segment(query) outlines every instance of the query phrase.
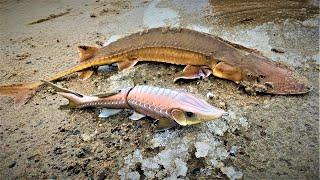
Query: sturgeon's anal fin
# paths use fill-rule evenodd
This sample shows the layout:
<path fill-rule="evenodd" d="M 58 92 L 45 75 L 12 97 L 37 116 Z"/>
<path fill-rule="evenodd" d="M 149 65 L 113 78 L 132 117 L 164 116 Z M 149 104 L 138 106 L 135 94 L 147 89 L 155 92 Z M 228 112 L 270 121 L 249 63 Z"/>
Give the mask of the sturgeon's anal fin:
<path fill-rule="evenodd" d="M 156 132 L 161 131 L 162 131 L 178 126 L 178 123 L 177 123 L 173 120 L 166 118 L 161 118 L 163 119 L 158 119 L 157 122 L 155 130 Z"/>
<path fill-rule="evenodd" d="M 82 62 L 89 59 L 89 58 L 93 57 L 95 53 L 100 49 L 97 47 L 89 46 L 81 45 L 79 46 L 78 46 L 80 61 L 81 62 Z"/>
<path fill-rule="evenodd" d="M 95 72 L 92 70 L 84 70 L 79 72 L 78 71 L 78 75 L 80 79 L 85 80 L 89 79 L 93 74 Z"/>
<path fill-rule="evenodd" d="M 137 112 L 135 112 L 128 118 L 135 121 L 138 120 L 139 120 L 145 117 L 146 116 Z"/>
<path fill-rule="evenodd" d="M 124 61 L 117 63 L 119 71 L 120 70 L 122 70 L 131 68 L 139 61 L 137 60 L 127 60 L 125 61 Z"/>
<path fill-rule="evenodd" d="M 99 116 L 99 118 L 107 118 L 118 113 L 122 111 L 122 109 L 113 109 L 103 108 L 100 113 Z"/>
<path fill-rule="evenodd" d="M 174 83 L 175 82 L 181 79 L 192 79 L 205 78 L 209 76 L 212 72 L 211 71 L 208 67 L 204 66 L 197 66 L 187 65 L 183 70 L 182 74 L 174 79 Z"/>

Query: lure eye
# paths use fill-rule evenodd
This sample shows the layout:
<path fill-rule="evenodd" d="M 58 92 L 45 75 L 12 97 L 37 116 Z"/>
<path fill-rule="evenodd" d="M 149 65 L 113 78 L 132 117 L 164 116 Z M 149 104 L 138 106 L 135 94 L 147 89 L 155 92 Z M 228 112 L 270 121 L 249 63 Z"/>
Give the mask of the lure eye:
<path fill-rule="evenodd" d="M 195 114 L 191 112 L 187 112 L 184 114 L 188 117 L 193 117 L 194 115 Z"/>

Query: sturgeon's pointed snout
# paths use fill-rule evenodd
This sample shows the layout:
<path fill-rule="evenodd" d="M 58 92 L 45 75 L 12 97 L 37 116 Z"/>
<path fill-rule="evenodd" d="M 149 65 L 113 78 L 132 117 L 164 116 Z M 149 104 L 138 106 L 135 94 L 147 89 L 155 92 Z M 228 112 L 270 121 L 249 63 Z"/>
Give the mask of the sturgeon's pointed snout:
<path fill-rule="evenodd" d="M 313 89 L 308 79 L 294 70 L 288 66 L 281 63 L 276 62 L 268 60 L 264 57 L 259 56 L 252 54 L 245 57 L 248 61 L 248 65 L 249 63 L 251 71 L 245 71 L 242 83 L 252 84 L 248 86 L 252 86 L 256 92 L 261 92 L 271 94 L 283 95 L 290 94 L 302 94 L 307 93 Z"/>
<path fill-rule="evenodd" d="M 229 113 L 223 110 L 210 105 L 211 104 L 207 104 L 209 105 L 211 110 L 210 113 L 206 114 L 207 113 L 203 113 L 203 116 L 207 116 L 208 118 L 205 119 L 209 120 L 213 120 L 221 117 L 228 116 L 229 114 Z"/>
<path fill-rule="evenodd" d="M 267 87 L 266 93 L 275 94 L 280 94 L 278 95 L 285 94 L 302 94 L 310 92 L 313 88 L 310 84 L 306 82 L 307 83 L 302 83 L 296 82 L 290 83 L 286 82 L 288 83 L 269 83 Z M 270 84 L 272 85 L 269 85 Z"/>
<path fill-rule="evenodd" d="M 190 125 L 213 120 L 217 119 L 223 116 L 227 116 L 228 114 L 227 112 L 219 108 L 213 106 L 207 102 L 188 93 L 181 93 L 177 99 L 178 99 L 177 103 L 179 103 L 179 109 L 180 109 L 187 113 L 184 117 L 180 116 L 180 125 L 182 121 L 186 125 Z M 189 116 L 188 114 L 189 111 Z"/>

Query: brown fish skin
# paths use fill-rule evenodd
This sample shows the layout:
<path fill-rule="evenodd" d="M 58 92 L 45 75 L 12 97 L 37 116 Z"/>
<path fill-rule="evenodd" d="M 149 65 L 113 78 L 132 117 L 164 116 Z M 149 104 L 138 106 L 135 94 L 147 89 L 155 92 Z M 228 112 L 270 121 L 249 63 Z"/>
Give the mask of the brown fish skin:
<path fill-rule="evenodd" d="M 69 106 L 75 108 L 100 107 L 115 109 L 131 109 L 141 114 L 157 119 L 169 119 L 183 126 L 196 124 L 207 121 L 216 119 L 227 113 L 226 112 L 213 106 L 189 93 L 156 87 L 148 86 L 136 86 L 132 88 L 125 89 L 110 95 L 100 97 L 94 96 L 86 96 L 72 91 L 64 90 L 58 93 L 69 100 Z M 46 83 L 49 85 L 54 87 L 59 91 L 60 88 L 51 83 Z"/>
<path fill-rule="evenodd" d="M 206 77 L 211 73 L 217 77 L 230 80 L 245 87 L 248 92 L 260 92 L 274 94 L 301 94 L 309 92 L 312 88 L 305 77 L 299 75 L 287 67 L 276 62 L 274 62 L 263 56 L 257 51 L 224 40 L 216 36 L 187 29 L 177 28 L 154 28 L 148 30 L 133 34 L 120 39 L 102 48 L 83 46 L 78 47 L 80 54 L 80 61 L 79 65 L 74 66 L 51 77 L 47 81 L 53 81 L 75 72 L 81 72 L 81 76 L 84 80 L 88 78 L 93 74 L 90 68 L 105 65 L 118 63 L 119 70 L 132 67 L 139 61 L 153 61 L 181 65 L 193 66 L 192 71 L 185 70 L 181 77 L 188 79 L 200 77 Z M 20 105 L 25 103 L 29 98 L 33 96 L 42 82 L 37 82 L 26 84 L 0 86 L 0 95 L 5 95 L 13 97 Z M 206 72 L 201 76 L 201 72 Z"/>

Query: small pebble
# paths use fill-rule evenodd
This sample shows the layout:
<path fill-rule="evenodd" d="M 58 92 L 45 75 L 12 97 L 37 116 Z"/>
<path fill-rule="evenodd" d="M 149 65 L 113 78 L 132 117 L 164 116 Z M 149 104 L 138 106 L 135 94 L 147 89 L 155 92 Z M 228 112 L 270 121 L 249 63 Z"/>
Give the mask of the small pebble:
<path fill-rule="evenodd" d="M 81 138 L 85 141 L 87 141 L 91 140 L 91 136 L 87 134 L 81 134 Z"/>
<path fill-rule="evenodd" d="M 235 156 L 237 152 L 238 148 L 237 146 L 232 146 L 230 150 L 231 151 L 229 151 L 231 156 Z"/>
<path fill-rule="evenodd" d="M 9 164 L 9 168 L 13 168 L 16 164 L 16 161 L 12 161 L 10 165 Z"/>
<path fill-rule="evenodd" d="M 225 108 L 226 107 L 226 103 L 222 102 L 220 102 L 219 105 L 220 108 Z"/>
<path fill-rule="evenodd" d="M 207 99 L 213 99 L 214 96 L 213 93 L 209 92 L 206 94 Z"/>

